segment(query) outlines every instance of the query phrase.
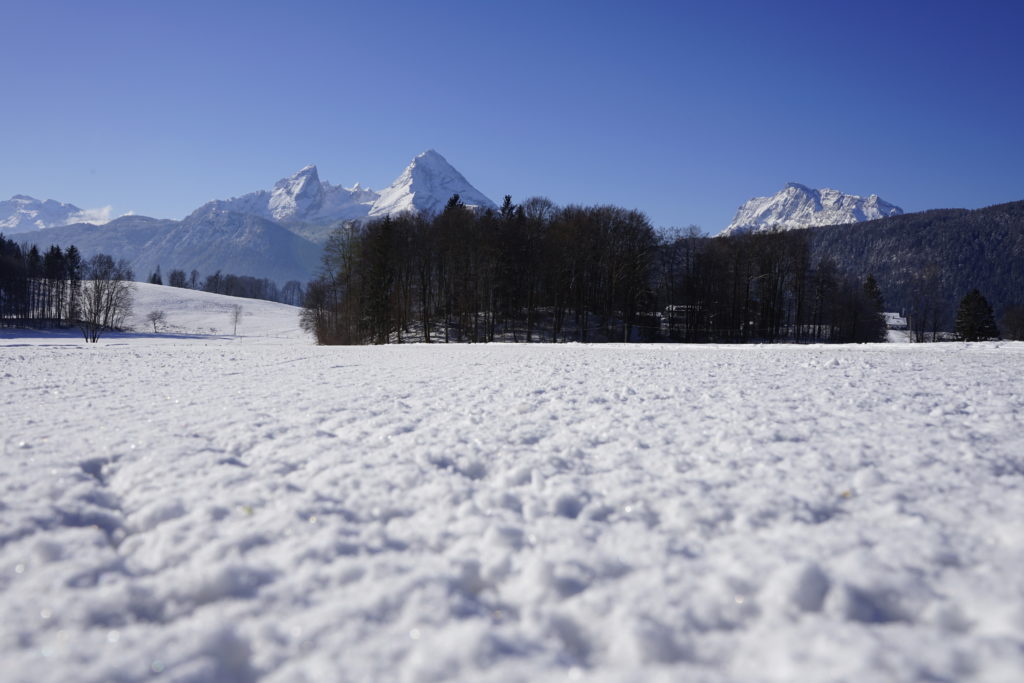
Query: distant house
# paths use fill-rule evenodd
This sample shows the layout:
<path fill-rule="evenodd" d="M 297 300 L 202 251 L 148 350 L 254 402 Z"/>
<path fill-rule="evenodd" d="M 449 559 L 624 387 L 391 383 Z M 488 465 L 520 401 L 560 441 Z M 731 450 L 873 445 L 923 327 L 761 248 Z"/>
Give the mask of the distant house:
<path fill-rule="evenodd" d="M 887 329 L 892 330 L 904 330 L 908 329 L 908 324 L 906 319 L 897 312 L 884 312 L 884 314 Z"/>

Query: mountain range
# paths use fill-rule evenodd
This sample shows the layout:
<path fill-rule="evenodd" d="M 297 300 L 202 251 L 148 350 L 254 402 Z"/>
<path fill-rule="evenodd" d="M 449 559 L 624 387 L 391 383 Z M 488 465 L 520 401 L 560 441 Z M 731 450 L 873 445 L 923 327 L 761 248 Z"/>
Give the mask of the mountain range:
<path fill-rule="evenodd" d="M 769 197 L 753 197 L 740 207 L 731 223 L 720 235 L 725 236 L 740 233 L 779 229 L 783 230 L 854 223 L 904 214 L 901 208 L 883 200 L 874 194 L 865 197 L 849 194 L 830 188 L 813 189 L 792 181 L 776 194 Z"/>
<path fill-rule="evenodd" d="M 408 212 L 431 214 L 440 211 L 455 193 L 465 205 L 480 209 L 494 209 L 498 206 L 474 187 L 435 150 L 429 150 L 416 156 L 390 186 L 379 192 L 357 185 L 347 188 L 320 180 L 316 166 L 310 165 L 277 182 L 272 189 L 255 191 L 238 197 L 207 202 L 180 221 L 129 215 L 98 225 L 80 221 L 85 212 L 73 205 L 19 195 L 0 204 L 0 233 L 23 234 L 42 247 L 54 244 L 64 247 L 73 244 L 87 257 L 98 252 L 129 260 L 139 280 L 160 266 L 166 272 L 174 268 L 208 274 L 218 271 L 267 278 L 280 282 L 310 279 L 318 269 L 323 242 L 334 228 L 346 221 L 359 221 Z"/>
<path fill-rule="evenodd" d="M 107 217 L 102 210 L 98 212 L 87 212 L 72 204 L 60 202 L 51 199 L 41 200 L 25 195 L 14 195 L 10 200 L 0 201 L 0 231 L 8 235 L 65 225 L 77 222 L 94 222 L 94 218 L 99 218 L 99 222 L 106 222 Z"/>

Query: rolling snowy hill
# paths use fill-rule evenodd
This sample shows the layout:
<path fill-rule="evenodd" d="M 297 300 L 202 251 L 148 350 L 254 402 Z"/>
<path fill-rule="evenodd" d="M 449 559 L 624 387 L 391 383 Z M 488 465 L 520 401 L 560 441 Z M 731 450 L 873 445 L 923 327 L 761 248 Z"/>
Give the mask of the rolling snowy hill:
<path fill-rule="evenodd" d="M 873 194 L 866 198 L 841 192 L 833 189 L 812 189 L 798 183 L 788 183 L 782 190 L 770 197 L 756 197 L 743 204 L 728 227 L 722 231 L 721 236 L 780 228 L 785 229 L 796 229 L 817 226 L 853 223 L 902 214 L 902 209 L 883 200 Z"/>
<path fill-rule="evenodd" d="M 151 334 L 154 328 L 146 316 L 153 311 L 163 311 L 167 319 L 157 327 L 157 335 L 209 335 L 232 336 L 236 333 L 231 317 L 235 306 L 242 306 L 242 317 L 237 326 L 237 338 L 263 338 L 292 339 L 299 343 L 312 343 L 308 335 L 299 329 L 300 308 L 268 301 L 235 297 L 181 288 L 140 283 L 135 284 L 133 311 L 129 324 L 136 333 Z"/>

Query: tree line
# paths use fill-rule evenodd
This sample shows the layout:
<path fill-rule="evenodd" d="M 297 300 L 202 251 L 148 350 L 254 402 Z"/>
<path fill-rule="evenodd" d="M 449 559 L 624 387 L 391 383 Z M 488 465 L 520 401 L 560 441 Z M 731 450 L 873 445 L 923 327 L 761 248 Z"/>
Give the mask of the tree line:
<path fill-rule="evenodd" d="M 0 324 L 10 326 L 39 325 L 61 325 L 76 320 L 80 301 L 82 281 L 89 268 L 73 245 L 64 250 L 55 245 L 43 253 L 34 244 L 26 249 L 14 241 L 0 234 Z"/>
<path fill-rule="evenodd" d="M 63 250 L 55 245 L 42 253 L 36 245 L 24 247 L 0 234 L 0 325 L 23 327 L 57 327 L 77 325 L 88 342 L 95 342 L 104 331 L 123 328 L 132 306 L 132 270 L 125 260 L 114 261 L 109 255 L 98 254 L 85 261 L 73 244 Z"/>
<path fill-rule="evenodd" d="M 507 195 L 500 210 L 475 211 L 463 205 L 456 194 L 436 217 L 408 214 L 341 226 L 330 236 L 325 249 L 322 275 L 306 287 L 301 323 L 322 344 L 377 344 L 414 341 L 742 342 L 810 341 L 829 342 L 878 341 L 885 339 L 882 294 L 873 278 L 856 280 L 843 276 L 829 259 L 812 260 L 809 240 L 804 232 L 762 233 L 710 239 L 694 231 L 658 234 L 643 213 L 614 206 L 558 207 L 545 198 L 532 198 L 516 206 Z"/>
<path fill-rule="evenodd" d="M 224 274 L 218 271 L 201 279 L 198 271 L 194 269 L 187 275 L 184 270 L 174 269 L 168 274 L 167 283 L 171 287 L 185 288 L 237 297 L 267 300 L 295 306 L 301 305 L 304 295 L 304 289 L 301 283 L 295 280 L 289 281 L 282 287 L 270 279 L 244 275 Z M 147 281 L 152 284 L 163 285 L 164 281 L 159 265 L 150 276 Z"/>

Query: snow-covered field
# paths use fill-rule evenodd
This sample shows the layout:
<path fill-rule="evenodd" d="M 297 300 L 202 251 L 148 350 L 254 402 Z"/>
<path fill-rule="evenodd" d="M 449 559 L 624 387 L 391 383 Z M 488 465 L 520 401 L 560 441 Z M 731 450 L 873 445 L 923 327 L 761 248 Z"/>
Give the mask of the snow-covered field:
<path fill-rule="evenodd" d="M 1024 344 L 721 347 L 608 345 L 315 347 L 286 321 L 295 308 L 257 315 L 258 302 L 240 302 L 252 313 L 231 337 L 225 300 L 179 309 L 142 287 L 182 328 L 180 335 L 111 335 L 90 346 L 74 338 L 0 331 L 0 680 L 12 681 L 224 681 L 511 680 L 1020 681 L 1024 670 Z"/>
<path fill-rule="evenodd" d="M 164 336 L 171 335 L 209 336 L 214 335 L 250 337 L 266 337 L 300 339 L 309 344 L 311 338 L 298 329 L 298 308 L 268 301 L 247 299 L 143 283 L 135 283 L 133 315 L 128 324 L 140 333 L 153 333 L 152 323 L 147 321 L 147 315 L 153 311 L 164 311 L 166 321 L 157 326 L 157 334 Z M 242 314 L 236 330 L 232 320 L 233 307 L 241 306 Z"/>

